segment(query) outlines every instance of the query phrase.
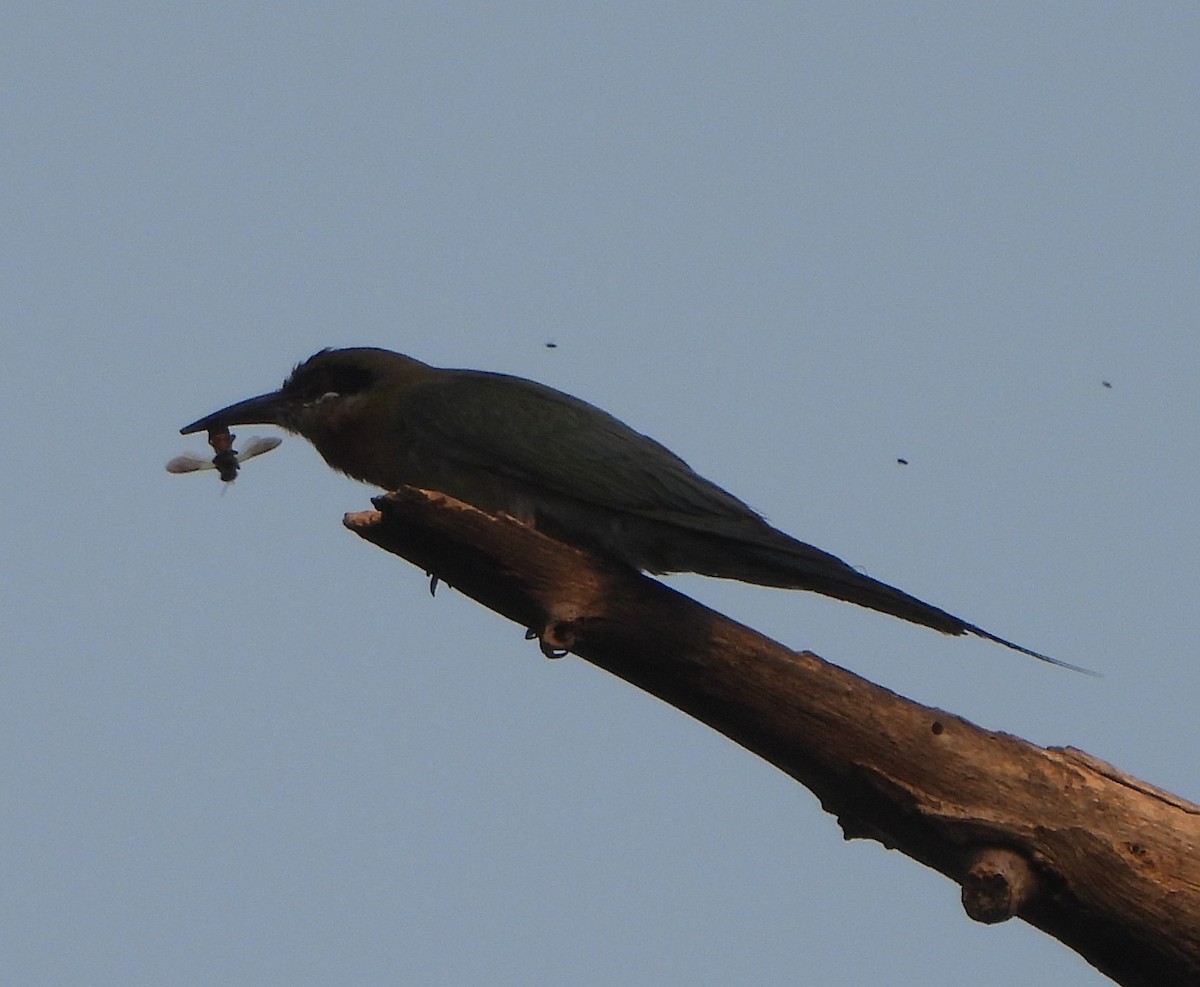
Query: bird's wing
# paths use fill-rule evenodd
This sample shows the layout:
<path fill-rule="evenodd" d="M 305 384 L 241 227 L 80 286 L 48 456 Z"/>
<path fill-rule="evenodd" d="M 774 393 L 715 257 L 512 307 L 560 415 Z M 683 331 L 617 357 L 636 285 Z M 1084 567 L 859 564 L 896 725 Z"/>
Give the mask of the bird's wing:
<path fill-rule="evenodd" d="M 777 585 L 809 588 L 824 592 L 845 581 L 875 583 L 836 557 L 773 528 L 746 504 L 701 476 L 670 450 L 586 402 L 525 379 L 473 371 L 460 371 L 410 388 L 401 411 L 412 440 L 433 444 L 439 458 L 452 458 L 460 465 L 503 476 L 523 486 L 654 522 L 660 522 L 740 545 L 739 551 L 723 553 L 726 559 L 748 560 L 747 565 L 710 568 L 713 557 L 703 554 L 658 559 L 655 571 L 696 570 Z"/>
<path fill-rule="evenodd" d="M 457 371 L 409 389 L 402 412 L 405 423 L 424 442 L 436 443 L 439 454 L 471 466 L 506 475 L 519 482 L 583 502 L 653 518 L 685 523 L 688 516 L 745 520 L 753 511 L 739 500 L 693 471 L 683 460 L 656 441 L 637 432 L 603 410 L 554 389 L 521 378 L 475 371 Z"/>

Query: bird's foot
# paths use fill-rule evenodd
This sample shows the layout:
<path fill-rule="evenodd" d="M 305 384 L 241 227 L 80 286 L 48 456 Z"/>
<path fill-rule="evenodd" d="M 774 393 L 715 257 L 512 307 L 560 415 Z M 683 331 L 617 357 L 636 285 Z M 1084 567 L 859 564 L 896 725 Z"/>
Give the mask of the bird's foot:
<path fill-rule="evenodd" d="M 572 620 L 549 619 L 542 629 L 529 628 L 525 636 L 527 640 L 537 639 L 542 653 L 546 658 L 559 659 L 569 654 L 577 639 Z"/>

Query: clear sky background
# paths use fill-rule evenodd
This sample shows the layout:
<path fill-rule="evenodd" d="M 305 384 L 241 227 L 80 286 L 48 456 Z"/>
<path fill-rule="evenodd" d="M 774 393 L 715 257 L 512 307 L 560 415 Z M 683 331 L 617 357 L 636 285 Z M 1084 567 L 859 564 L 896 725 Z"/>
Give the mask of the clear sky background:
<path fill-rule="evenodd" d="M 433 363 L 521 373 L 591 400 L 662 441 L 790 532 L 999 634 L 1105 673 L 1100 681 L 813 596 L 680 576 L 670 584 L 796 648 L 808 648 L 915 699 L 1042 744 L 1072 744 L 1187 798 L 1198 799 L 1197 454 L 1200 280 L 1200 9 L 1194 4 L 877 4 L 15 3 L 0 13 L 2 273 L 4 582 L 0 608 L 0 965 L 9 984 L 859 984 L 1096 985 L 1107 981 L 1062 946 L 1018 921 L 984 928 L 963 916 L 955 884 L 872 842 L 849 842 L 804 788 L 717 734 L 575 658 L 548 663 L 516 627 L 445 588 L 431 600 L 423 574 L 342 530 L 341 513 L 366 507 L 372 490 L 329 471 L 300 439 L 257 461 L 223 494 L 214 475 L 168 476 L 166 459 L 204 444 L 178 427 L 231 401 L 277 387 L 295 362 L 326 345 L 383 345 Z"/>

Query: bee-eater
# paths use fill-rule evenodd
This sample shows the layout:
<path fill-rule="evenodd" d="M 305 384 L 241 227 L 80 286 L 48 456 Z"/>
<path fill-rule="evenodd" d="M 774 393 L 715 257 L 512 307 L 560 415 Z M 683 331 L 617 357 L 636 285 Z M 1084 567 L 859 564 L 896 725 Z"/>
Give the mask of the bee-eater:
<path fill-rule="evenodd" d="M 688 571 L 771 586 L 815 591 L 954 635 L 973 634 L 1050 663 L 1074 667 L 1005 639 L 860 572 L 833 555 L 799 541 L 777 529 L 739 499 L 698 474 L 670 450 L 591 404 L 533 381 L 498 373 L 433 367 L 404 355 L 378 348 L 324 349 L 295 367 L 280 389 L 239 402 L 187 425 L 181 433 L 246 424 L 274 424 L 308 439 L 332 468 L 387 490 L 404 485 L 442 492 L 488 512 L 512 515 L 559 539 L 584 545 L 633 568 L 657 574 Z"/>

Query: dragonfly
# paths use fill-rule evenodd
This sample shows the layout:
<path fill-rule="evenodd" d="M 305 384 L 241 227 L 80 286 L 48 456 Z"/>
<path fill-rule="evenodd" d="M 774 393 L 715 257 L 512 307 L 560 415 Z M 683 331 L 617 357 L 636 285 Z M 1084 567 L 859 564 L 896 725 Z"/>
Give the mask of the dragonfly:
<path fill-rule="evenodd" d="M 270 451 L 279 446 L 283 440 L 277 437 L 251 437 L 240 452 L 232 447 L 237 437 L 225 428 L 209 429 L 209 443 L 216 454 L 210 458 L 195 452 L 184 453 L 171 459 L 165 467 L 168 472 L 177 474 L 216 469 L 222 481 L 228 483 L 234 481 L 242 464 L 250 459 Z"/>

